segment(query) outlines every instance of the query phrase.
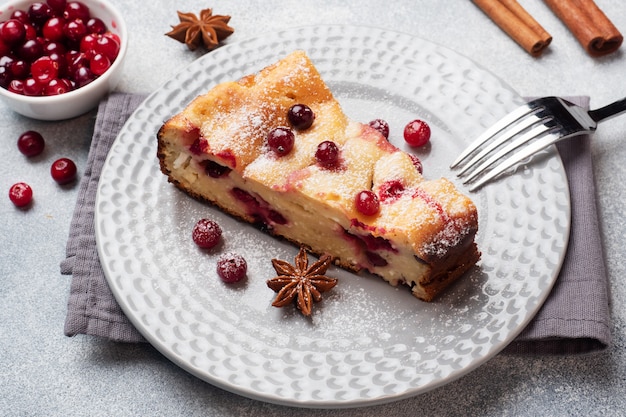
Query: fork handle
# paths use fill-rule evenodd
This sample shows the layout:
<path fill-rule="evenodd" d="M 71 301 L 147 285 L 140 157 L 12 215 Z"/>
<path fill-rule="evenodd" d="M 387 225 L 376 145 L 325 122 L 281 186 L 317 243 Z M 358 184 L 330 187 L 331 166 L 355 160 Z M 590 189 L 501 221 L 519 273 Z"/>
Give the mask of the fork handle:
<path fill-rule="evenodd" d="M 595 110 L 592 110 L 588 113 L 593 120 L 597 122 L 600 122 L 610 118 L 618 115 L 626 111 L 626 98 L 625 98 Z"/>

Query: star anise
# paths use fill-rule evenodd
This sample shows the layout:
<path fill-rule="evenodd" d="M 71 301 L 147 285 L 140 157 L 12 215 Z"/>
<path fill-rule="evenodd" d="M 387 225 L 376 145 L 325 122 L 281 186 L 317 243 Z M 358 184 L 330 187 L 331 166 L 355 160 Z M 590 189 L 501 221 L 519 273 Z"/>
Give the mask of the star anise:
<path fill-rule="evenodd" d="M 325 276 L 326 271 L 332 262 L 333 258 L 329 255 L 324 255 L 316 262 L 312 265 L 308 267 L 308 257 L 305 248 L 301 247 L 295 259 L 295 267 L 284 260 L 272 259 L 272 264 L 278 275 L 268 280 L 267 285 L 273 290 L 278 293 L 272 305 L 276 307 L 283 307 L 295 301 L 298 308 L 306 317 L 311 315 L 313 302 L 319 302 L 322 298 L 321 293 L 328 291 L 336 285 L 337 279 Z"/>
<path fill-rule="evenodd" d="M 216 48 L 220 41 L 224 40 L 234 32 L 234 29 L 228 25 L 231 16 L 217 15 L 212 15 L 212 9 L 205 9 L 200 12 L 200 19 L 194 13 L 185 13 L 177 11 L 180 22 L 177 26 L 172 26 L 172 30 L 165 34 L 168 36 L 186 44 L 190 50 L 195 50 L 202 42 L 209 51 Z"/>

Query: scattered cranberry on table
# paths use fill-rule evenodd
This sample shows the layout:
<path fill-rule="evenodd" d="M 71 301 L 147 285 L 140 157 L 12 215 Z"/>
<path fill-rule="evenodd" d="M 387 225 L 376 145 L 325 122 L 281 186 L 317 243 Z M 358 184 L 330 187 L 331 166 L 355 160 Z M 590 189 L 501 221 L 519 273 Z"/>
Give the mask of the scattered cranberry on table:
<path fill-rule="evenodd" d="M 19 151 L 23 154 L 28 157 L 32 157 L 40 154 L 44 151 L 45 143 L 43 136 L 39 132 L 30 130 L 21 134 L 17 140 L 17 144 Z"/>
<path fill-rule="evenodd" d="M 77 168 L 75 164 L 71 159 L 65 158 L 61 158 L 52 163 L 51 170 L 51 174 L 53 179 L 59 184 L 66 184 L 72 181 L 76 178 Z"/>
<path fill-rule="evenodd" d="M 90 83 L 107 71 L 118 56 L 120 49 L 120 40 L 118 36 L 109 31 L 106 25 L 101 19 L 91 16 L 89 8 L 81 1 L 47 0 L 34 3 L 26 10 L 15 10 L 8 19 L 0 24 L 0 86 L 15 93 L 31 96 L 48 96 L 66 93 Z"/>
<path fill-rule="evenodd" d="M 27 205 L 32 201 L 33 193 L 32 188 L 27 184 L 23 182 L 20 182 L 15 184 L 10 188 L 9 193 L 9 198 L 15 206 L 19 207 L 23 207 Z"/>
<path fill-rule="evenodd" d="M 421 120 L 417 119 L 412 121 L 407 124 L 404 130 L 404 138 L 407 143 L 411 146 L 418 147 L 426 145 L 430 139 L 431 131 L 429 125 L 425 122 Z"/>

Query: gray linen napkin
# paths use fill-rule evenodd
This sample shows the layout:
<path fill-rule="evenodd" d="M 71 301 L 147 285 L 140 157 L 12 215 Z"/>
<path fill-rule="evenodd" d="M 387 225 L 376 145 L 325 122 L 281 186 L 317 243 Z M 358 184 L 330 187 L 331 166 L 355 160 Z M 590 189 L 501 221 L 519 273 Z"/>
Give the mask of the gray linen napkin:
<path fill-rule="evenodd" d="M 146 96 L 117 93 L 113 93 L 100 103 L 97 115 L 89 154 L 85 170 L 81 178 L 75 209 L 70 226 L 70 233 L 66 248 L 66 259 L 61 262 L 61 274 L 72 274 L 68 308 L 64 331 L 66 335 L 85 334 L 99 336 L 122 342 L 137 342 L 145 340 L 124 314 L 115 299 L 109 288 L 97 254 L 94 223 L 94 211 L 97 187 L 102 168 L 110 148 L 117 135 L 130 115 Z"/>
<path fill-rule="evenodd" d="M 562 143 L 558 145 L 567 172 L 572 199 L 572 225 L 568 251 L 555 287 L 541 310 L 536 317 L 515 341 L 506 348 L 505 352 L 517 354 L 567 354 L 600 351 L 608 346 L 610 339 L 607 279 L 599 233 L 595 202 L 595 191 L 588 137 L 582 136 Z M 123 313 L 110 291 L 98 259 L 93 222 L 95 196 L 100 173 L 110 146 L 127 119 L 144 98 L 144 96 L 119 93 L 113 93 L 100 104 L 86 170 L 82 177 L 66 250 L 66 259 L 61 262 L 61 273 L 72 275 L 65 329 L 65 335 L 89 334 L 123 342 L 137 342 L 145 340 Z M 582 105 L 588 106 L 589 98 L 572 98 Z"/>

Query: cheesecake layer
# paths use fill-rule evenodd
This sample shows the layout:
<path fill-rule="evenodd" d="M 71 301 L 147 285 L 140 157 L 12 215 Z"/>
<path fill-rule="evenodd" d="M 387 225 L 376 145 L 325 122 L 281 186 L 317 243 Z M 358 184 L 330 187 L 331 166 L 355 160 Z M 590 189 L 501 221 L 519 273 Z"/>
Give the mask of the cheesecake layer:
<path fill-rule="evenodd" d="M 158 156 L 161 168 L 168 180 L 193 197 L 215 205 L 241 220 L 257 224 L 270 233 L 307 247 L 317 255 L 330 254 L 340 266 L 355 271 L 366 270 L 381 277 L 393 285 L 406 284 L 417 298 L 429 301 L 476 263 L 480 257 L 474 239 L 478 227 L 476 206 L 446 179 L 425 180 L 416 168 L 410 155 L 390 144 L 379 132 L 367 125 L 349 120 L 309 59 L 302 51 L 296 51 L 275 64 L 238 81 L 223 83 L 193 100 L 183 111 L 164 123 L 158 134 Z M 296 131 L 293 150 L 286 155 L 279 156 L 268 147 L 266 138 L 269 131 L 277 127 L 288 126 L 287 111 L 293 104 L 306 104 L 314 111 L 315 121 L 308 130 Z M 340 160 L 337 167 L 330 169 L 317 164 L 314 156 L 319 142 L 334 141 L 340 149 Z M 377 215 L 365 216 L 355 208 L 355 196 L 362 190 L 374 191 L 381 203 Z"/>

